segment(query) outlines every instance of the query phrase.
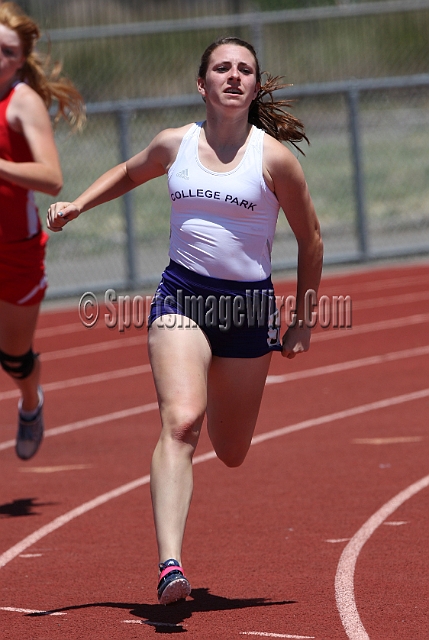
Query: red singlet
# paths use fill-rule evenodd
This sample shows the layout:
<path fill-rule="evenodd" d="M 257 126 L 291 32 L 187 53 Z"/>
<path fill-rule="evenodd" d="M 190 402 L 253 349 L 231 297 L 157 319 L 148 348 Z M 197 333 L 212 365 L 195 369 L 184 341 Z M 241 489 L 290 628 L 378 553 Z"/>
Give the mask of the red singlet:
<path fill-rule="evenodd" d="M 0 299 L 16 304 L 25 305 L 36 304 L 42 300 L 47 287 L 44 264 L 45 247 L 48 237 L 42 230 L 37 208 L 34 199 L 33 191 L 25 189 L 0 178 Z M 16 162 L 33 162 L 31 151 L 24 136 L 14 131 L 7 122 L 6 112 L 17 85 L 15 85 L 0 101 L 0 157 L 6 160 Z"/>

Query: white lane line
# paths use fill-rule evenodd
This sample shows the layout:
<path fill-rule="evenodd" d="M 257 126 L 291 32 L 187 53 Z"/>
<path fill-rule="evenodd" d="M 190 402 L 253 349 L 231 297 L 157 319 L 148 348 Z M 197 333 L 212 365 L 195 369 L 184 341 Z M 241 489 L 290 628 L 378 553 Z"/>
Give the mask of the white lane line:
<path fill-rule="evenodd" d="M 378 446 L 380 445 L 395 444 L 410 443 L 421 442 L 424 438 L 421 436 L 405 436 L 405 437 L 367 438 L 358 438 L 351 440 L 355 444 L 365 444 Z"/>
<path fill-rule="evenodd" d="M 54 612 L 42 610 L 34 610 L 22 608 L 8 607 L 0 607 L 0 610 L 14 612 L 30 614 L 37 614 L 51 616 L 55 616 L 66 615 L 66 612 Z"/>
<path fill-rule="evenodd" d="M 401 526 L 409 523 L 407 522 L 409 521 L 391 521 L 387 522 L 383 522 L 383 525 L 388 526 Z"/>
<path fill-rule="evenodd" d="M 323 366 L 287 374 L 277 375 L 267 375 L 266 385 L 276 384 L 349 370 L 362 367 L 380 364 L 397 360 L 421 356 L 429 354 L 429 346 L 425 346 L 374 356 L 336 364 Z M 117 370 L 84 376 L 43 384 L 44 393 L 85 385 L 92 384 L 144 374 L 150 372 L 151 368 L 149 364 L 144 364 Z M 19 389 L 14 389 L 9 391 L 0 392 L 0 401 L 16 398 L 20 396 Z"/>
<path fill-rule="evenodd" d="M 150 372 L 151 368 L 149 364 L 145 364 L 132 367 L 79 377 L 48 383 L 43 383 L 43 389 L 45 393 L 84 385 L 94 384 L 111 380 L 139 375 Z M 6 392 L 0 392 L 0 401 L 18 397 L 20 397 L 20 392 L 17 388 Z"/>
<path fill-rule="evenodd" d="M 421 356 L 429 354 L 429 345 L 426 346 L 373 356 L 363 358 L 315 368 L 302 371 L 298 371 L 293 373 L 277 375 L 267 375 L 266 384 L 277 384 L 300 379 L 341 372 L 358 368 L 381 364 L 394 361 Z"/>
<path fill-rule="evenodd" d="M 264 632 L 250 631 L 244 631 L 239 633 L 241 635 L 256 636 L 261 637 L 280 638 L 295 639 L 302 640 L 311 639 L 309 640 L 316 638 L 313 636 L 308 636 L 296 635 L 284 634 Z"/>
<path fill-rule="evenodd" d="M 364 545 L 380 525 L 405 502 L 422 490 L 429 486 L 429 475 L 428 475 L 402 491 L 384 505 L 368 519 L 352 538 L 343 551 L 337 569 L 335 580 L 335 590 L 337 606 L 346 634 L 350 640 L 371 640 L 362 623 L 357 608 L 354 595 L 354 575 L 357 559 Z"/>
<path fill-rule="evenodd" d="M 315 368 L 289 374 L 267 376 L 266 385 L 281 383 L 339 372 L 359 367 L 393 361 L 401 358 L 414 357 L 429 353 L 429 346 L 427 346 L 367 358 Z M 150 371 L 150 365 L 141 365 L 135 367 L 99 374 L 44 384 L 44 390 L 47 392 L 64 388 L 103 381 L 118 378 L 123 378 L 129 375 L 139 375 Z M 131 416 L 146 411 L 155 410 L 159 407 L 156 402 L 145 406 L 146 410 L 140 407 L 124 411 L 132 413 L 123 414 L 121 411 L 89 419 L 47 430 L 45 436 L 57 435 L 104 422 Z M 6 392 L 0 393 L 0 401 L 20 395 L 18 389 Z M 0 451 L 7 449 L 15 445 L 14 439 L 0 443 Z"/>
<path fill-rule="evenodd" d="M 252 440 L 252 444 L 257 444 L 261 442 L 297 431 L 324 424 L 338 420 L 342 420 L 372 411 L 386 408 L 407 402 L 411 402 L 429 397 L 429 388 L 418 391 L 358 406 L 316 418 L 306 420 L 297 424 L 275 430 L 255 436 Z"/>
<path fill-rule="evenodd" d="M 421 274 L 413 276 L 402 276 L 381 280 L 369 280 L 362 282 L 346 282 L 338 281 L 337 275 L 325 275 L 323 281 L 323 293 L 330 288 L 337 291 L 343 287 L 347 287 L 347 294 L 355 292 L 361 293 L 365 291 L 382 291 L 414 285 L 426 285 L 429 281 L 429 274 Z M 47 327 L 41 327 L 36 330 L 36 337 L 42 338 L 88 330 L 81 322 L 76 321 L 62 325 Z M 295 285 L 294 280 L 276 280 L 275 285 L 276 289 L 288 288 Z M 43 310 L 43 314 L 50 317 L 54 315 L 63 315 L 65 310 L 60 308 L 59 311 L 52 309 Z M 90 329 L 92 331 L 107 328 L 104 322 L 98 322 L 95 326 Z M 78 297 L 76 297 L 76 309 L 70 307 L 70 312 L 75 312 L 77 317 L 78 311 Z M 370 275 L 377 272 L 364 272 Z"/>
<path fill-rule="evenodd" d="M 420 303 L 425 300 L 429 299 L 429 291 L 418 291 L 414 293 L 394 295 L 395 296 L 378 297 L 373 299 L 359 300 L 352 304 L 353 308 L 358 310 L 399 305 L 404 306 L 415 303 Z"/>
<path fill-rule="evenodd" d="M 185 626 L 182 624 L 167 623 L 161 622 L 156 622 L 140 620 L 124 620 L 123 623 L 130 624 L 143 624 L 156 627 L 173 627 L 182 629 Z"/>
<path fill-rule="evenodd" d="M 49 534 L 63 526 L 77 517 L 101 505 L 138 487 L 148 484 L 150 477 L 147 475 L 99 496 L 87 502 L 56 518 L 51 522 L 35 531 L 5 552 L 0 557 L 0 568 L 3 567 L 13 559 L 21 554 L 34 544 Z"/>
<path fill-rule="evenodd" d="M 55 336 L 68 334 L 72 333 L 88 331 L 89 329 L 80 322 L 75 322 L 62 325 L 47 327 L 41 327 L 36 329 L 35 336 L 36 339 L 43 338 L 51 338 Z M 99 329 L 107 329 L 104 323 L 98 323 L 89 330 L 93 331 Z"/>
<path fill-rule="evenodd" d="M 40 528 L 0 555 L 0 568 L 4 566 L 17 556 L 23 553 L 31 546 L 47 535 L 66 524 L 75 518 L 105 503 L 134 489 L 149 483 L 150 476 L 146 475 L 99 496 L 75 508 Z M 429 388 L 417 392 L 406 394 L 359 406 L 343 411 L 308 420 L 263 434 L 256 436 L 252 439 L 251 445 L 258 444 L 267 440 L 311 427 L 354 416 L 379 409 L 386 408 L 407 402 L 418 400 L 429 396 Z M 194 458 L 193 465 L 214 459 L 216 455 L 213 450 Z"/>
<path fill-rule="evenodd" d="M 417 300 L 420 301 L 428 297 L 427 293 L 417 292 L 419 293 L 399 294 L 389 297 L 364 300 L 352 301 L 353 309 L 358 309 L 399 304 L 408 304 Z M 108 328 L 101 321 L 89 329 L 78 322 L 58 326 L 46 327 L 37 328 L 35 334 L 36 339 L 50 338 L 59 335 L 63 335 L 90 330 L 91 331 Z M 335 285 L 336 289 L 343 286 L 347 288 L 347 292 L 344 296 L 349 295 L 355 291 L 361 292 L 365 290 L 385 290 L 392 286 L 384 281 L 377 283 L 368 283 L 367 285 L 351 284 L 341 284 Z M 403 279 L 400 285 L 405 286 L 411 283 L 415 284 L 419 282 L 426 285 L 428 277 L 422 277 L 416 283 L 416 279 Z M 282 288 L 287 287 L 290 283 L 280 283 L 276 285 L 276 290 Z M 147 343 L 147 331 L 142 336 L 143 343 Z M 325 291 L 326 287 L 322 293 L 327 295 Z"/>
<path fill-rule="evenodd" d="M 20 472 L 29 473 L 53 473 L 67 471 L 84 470 L 88 469 L 93 468 L 94 465 L 90 464 L 76 464 L 72 465 L 51 466 L 43 467 L 23 467 L 16 469 Z"/>
<path fill-rule="evenodd" d="M 322 332 L 313 334 L 312 341 L 319 341 L 370 332 L 411 326 L 411 325 L 424 323 L 429 320 L 429 314 L 423 313 L 410 316 L 385 320 L 354 326 L 352 328 L 326 329 Z M 140 336 L 124 337 L 117 339 L 73 347 L 60 350 L 42 352 L 42 360 L 44 362 L 90 354 L 123 347 L 130 347 L 138 345 L 145 345 L 147 342 L 147 335 L 145 334 Z"/>
<path fill-rule="evenodd" d="M 376 331 L 383 331 L 391 329 L 406 327 L 413 325 L 425 323 L 429 321 L 429 314 L 416 314 L 411 316 L 391 319 L 353 326 L 347 329 L 342 328 L 336 329 L 328 329 L 313 334 L 311 340 L 313 342 L 317 342 L 345 337 L 351 337 L 362 334 L 375 332 Z"/>
<path fill-rule="evenodd" d="M 343 295 L 349 295 L 354 292 L 375 291 L 385 291 L 389 289 L 421 284 L 426 285 L 429 280 L 429 276 L 425 275 L 414 276 L 416 277 L 409 276 L 401 277 L 385 280 L 370 281 L 361 283 L 353 283 L 331 282 L 331 277 L 324 278 L 322 294 L 331 289 L 337 291 L 341 288 L 347 288 L 347 293 Z M 37 328 L 35 333 L 36 339 L 49 338 L 56 336 L 85 331 L 89 330 L 80 322 L 74 322 L 62 325 Z M 294 284 L 292 281 L 279 281 L 274 283 L 276 290 L 279 289 L 287 288 Z M 91 331 L 103 329 L 106 330 L 107 328 L 104 322 L 98 322 L 95 326 L 90 329 Z M 43 313 L 50 316 L 56 313 L 55 311 L 47 311 Z M 77 305 L 76 303 L 76 316 L 77 314 Z M 65 312 L 60 310 L 61 314 Z"/>
<path fill-rule="evenodd" d="M 110 413 L 109 414 L 101 415 L 67 424 L 46 430 L 43 437 L 48 437 L 60 435 L 78 430 L 84 428 L 113 421 L 127 418 L 158 409 L 158 403 L 152 403 Z M 10 448 L 15 446 L 15 440 L 11 440 L 0 443 L 0 451 Z"/>
<path fill-rule="evenodd" d="M 329 543 L 336 544 L 340 543 L 347 542 L 351 539 L 349 538 L 340 538 L 338 539 L 327 539 L 326 542 Z"/>
<path fill-rule="evenodd" d="M 323 292 L 329 287 L 338 291 L 341 287 L 346 287 L 348 294 L 355 292 L 361 293 L 365 291 L 384 291 L 387 289 L 398 289 L 402 287 L 410 287 L 410 285 L 429 285 L 429 273 L 422 275 L 400 277 L 383 280 L 377 279 L 364 282 L 346 282 L 344 283 L 335 281 L 335 275 L 333 278 L 334 282 L 331 282 L 331 276 L 325 276 L 322 283 Z"/>
<path fill-rule="evenodd" d="M 336 364 L 323 366 L 287 374 L 279 375 L 268 375 L 266 385 L 276 384 L 349 370 L 361 367 L 375 365 L 402 359 L 416 357 L 429 354 L 429 346 L 421 347 L 364 358 Z M 145 364 L 132 367 L 79 377 L 43 384 L 44 393 L 90 384 L 95 384 L 115 379 L 119 379 L 148 373 L 152 370 L 149 364 Z M 20 396 L 19 389 L 14 389 L 9 391 L 0 392 L 0 401 L 16 398 Z"/>
<path fill-rule="evenodd" d="M 402 352 L 394 352 L 380 356 L 376 356 L 359 360 L 321 367 L 279 376 L 268 376 L 266 384 L 275 384 L 305 378 L 323 375 L 353 368 L 357 366 L 364 366 L 361 362 L 370 360 L 372 364 L 376 364 L 373 360 L 377 360 L 377 362 L 392 361 L 401 357 L 414 357 L 417 355 L 423 355 L 422 350 L 426 353 L 429 349 L 429 347 L 422 347 L 416 349 L 406 350 Z M 158 409 L 158 403 L 150 403 L 150 404 L 87 419 L 50 429 L 45 431 L 45 437 L 48 437 L 62 434 L 102 423 L 124 418 L 141 413 Z M 0 451 L 10 448 L 15 446 L 15 440 L 11 440 L 0 443 Z M 66 384 L 67 380 L 62 383 L 51 383 L 54 384 Z M 148 367 L 151 365 L 142 365 L 142 367 Z M 142 371 L 138 366 L 136 370 Z M 108 374 L 98 374 L 101 375 L 110 375 Z M 125 372 L 128 370 L 119 370 Z"/>
<path fill-rule="evenodd" d="M 126 348 L 136 346 L 143 346 L 147 341 L 141 336 L 137 337 L 123 338 L 84 345 L 48 352 L 43 352 L 41 356 L 42 361 L 46 362 L 71 357 L 86 355 L 121 348 Z"/>
<path fill-rule="evenodd" d="M 268 385 L 328 374 L 350 369 L 359 366 L 364 366 L 362 362 L 370 360 L 370 364 L 374 364 L 386 361 L 392 361 L 401 357 L 413 357 L 417 355 L 424 355 L 421 351 L 423 349 L 425 353 L 429 351 L 429 346 L 400 352 L 395 352 L 381 356 L 376 356 L 359 360 L 321 367 L 279 376 L 268 376 L 266 384 Z M 66 433 L 102 423 L 133 416 L 142 413 L 158 409 L 158 403 L 151 403 L 146 405 L 82 420 L 54 428 L 45 431 L 45 437 L 49 437 Z M 146 367 L 150 367 L 150 365 L 141 365 L 141 367 L 137 367 L 127 370 L 118 370 L 119 377 L 125 376 L 127 371 L 132 371 L 134 376 L 137 372 L 141 373 L 146 371 Z M 0 442 L 0 451 L 10 448 L 15 446 L 15 440 Z M 49 391 L 49 384 L 56 385 L 67 385 L 68 380 L 56 383 L 49 383 L 43 387 Z M 107 376 L 111 374 L 96 374 L 96 375 Z M 372 361 L 377 359 L 377 363 Z M 80 380 L 85 380 L 85 378 L 80 378 Z"/>

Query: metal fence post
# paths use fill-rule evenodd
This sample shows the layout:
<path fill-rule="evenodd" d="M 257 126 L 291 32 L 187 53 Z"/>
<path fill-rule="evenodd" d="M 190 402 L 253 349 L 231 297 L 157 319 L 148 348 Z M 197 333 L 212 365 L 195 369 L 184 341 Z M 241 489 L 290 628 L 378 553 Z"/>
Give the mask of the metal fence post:
<path fill-rule="evenodd" d="M 361 139 L 359 121 L 359 91 L 357 87 L 352 87 L 347 91 L 347 95 L 349 110 L 349 124 L 351 139 L 351 144 L 352 160 L 354 172 L 354 186 L 356 206 L 356 228 L 358 239 L 361 260 L 365 261 L 368 257 L 368 238 L 364 184 L 364 177 L 361 146 Z"/>
<path fill-rule="evenodd" d="M 127 279 L 126 286 L 134 289 L 137 285 L 137 272 L 135 239 L 133 209 L 133 196 L 132 192 L 128 192 L 122 197 L 126 239 L 126 243 L 124 248 L 127 267 Z M 118 120 L 120 153 L 122 163 L 130 157 L 129 142 L 129 127 L 130 111 L 122 109 L 117 112 Z"/>
<path fill-rule="evenodd" d="M 257 54 L 261 71 L 262 73 L 264 70 L 264 51 L 263 28 L 263 24 L 261 20 L 254 20 L 250 23 L 251 41 L 253 46 Z"/>

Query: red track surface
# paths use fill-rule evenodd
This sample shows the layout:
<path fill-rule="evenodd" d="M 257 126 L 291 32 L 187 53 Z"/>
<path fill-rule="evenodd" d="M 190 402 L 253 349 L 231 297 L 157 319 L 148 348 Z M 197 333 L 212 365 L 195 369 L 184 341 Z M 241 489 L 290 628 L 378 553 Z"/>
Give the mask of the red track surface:
<path fill-rule="evenodd" d="M 39 454 L 26 463 L 15 458 L 14 446 L 17 394 L 4 373 L 0 377 L 0 452 L 2 485 L 0 503 L 0 636 L 6 640 L 145 639 L 157 634 L 186 633 L 188 638 L 234 640 L 242 637 L 309 638 L 320 640 L 428 640 L 429 552 L 427 540 L 429 484 L 428 412 L 429 408 L 429 263 L 326 275 L 321 294 L 352 296 L 353 328 L 315 328 L 310 352 L 290 361 L 274 355 L 253 446 L 242 468 L 226 469 L 213 455 L 205 432 L 197 450 L 194 497 L 186 534 L 183 563 L 194 590 L 185 604 L 162 608 L 156 601 L 157 561 L 147 474 L 160 427 L 152 380 L 147 366 L 146 329 L 108 330 L 102 320 L 93 330 L 82 327 L 76 308 L 43 312 L 34 346 L 42 353 L 47 434 Z M 277 295 L 293 294 L 293 284 L 277 282 Z"/>

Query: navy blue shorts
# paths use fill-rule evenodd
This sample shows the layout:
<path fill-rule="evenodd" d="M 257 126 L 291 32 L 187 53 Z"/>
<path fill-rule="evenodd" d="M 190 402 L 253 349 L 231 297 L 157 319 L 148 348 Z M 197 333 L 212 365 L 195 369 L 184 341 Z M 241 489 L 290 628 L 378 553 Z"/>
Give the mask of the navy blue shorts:
<path fill-rule="evenodd" d="M 270 277 L 265 280 L 256 282 L 244 282 L 213 278 L 197 274 L 171 260 L 162 277 L 152 302 L 148 322 L 149 327 L 160 316 L 174 314 L 182 316 L 180 320 L 174 318 L 174 326 L 190 326 L 184 318 L 191 318 L 205 334 L 210 344 L 213 355 L 222 357 L 249 358 L 260 357 L 272 351 L 281 351 L 280 332 L 273 285 Z"/>

